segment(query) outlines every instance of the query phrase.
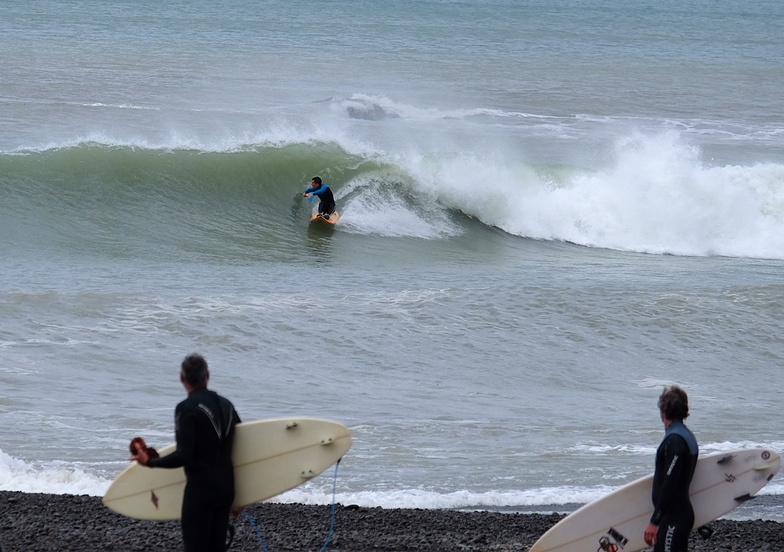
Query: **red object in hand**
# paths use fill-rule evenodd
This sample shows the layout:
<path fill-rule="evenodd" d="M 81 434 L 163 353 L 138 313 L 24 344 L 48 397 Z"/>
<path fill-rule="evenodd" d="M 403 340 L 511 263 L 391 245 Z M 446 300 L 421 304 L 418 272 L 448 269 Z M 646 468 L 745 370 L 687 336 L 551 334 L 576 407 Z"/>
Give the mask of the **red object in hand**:
<path fill-rule="evenodd" d="M 152 447 L 148 447 L 145 442 L 141 437 L 137 437 L 132 439 L 129 446 L 130 451 L 133 456 L 137 455 L 139 450 L 145 451 L 149 458 L 159 458 L 159 453 Z"/>

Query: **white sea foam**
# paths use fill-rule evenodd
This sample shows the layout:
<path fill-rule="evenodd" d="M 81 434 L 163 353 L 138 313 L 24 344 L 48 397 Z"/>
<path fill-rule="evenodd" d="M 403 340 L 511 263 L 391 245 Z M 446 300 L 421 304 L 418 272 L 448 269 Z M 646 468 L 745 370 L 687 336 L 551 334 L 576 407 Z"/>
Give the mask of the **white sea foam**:
<path fill-rule="evenodd" d="M 495 507 L 583 502 L 592 500 L 610 491 L 612 487 L 588 489 L 568 486 L 514 491 L 498 491 L 476 492 L 462 491 L 447 493 L 415 489 L 404 489 L 377 491 L 341 491 L 342 479 L 338 477 L 335 499 L 342 504 L 354 504 L 367 507 L 404 508 L 453 508 L 477 506 Z M 36 466 L 10 456 L 0 450 L 0 490 L 34 493 L 103 495 L 111 481 L 73 466 L 62 465 Z M 332 502 L 331 479 L 325 474 L 315 481 L 289 491 L 277 497 L 272 501 L 285 503 L 328 504 Z"/>
<path fill-rule="evenodd" d="M 75 467 L 64 464 L 42 467 L 33 465 L 12 457 L 0 450 L 0 490 L 34 493 L 67 494 L 84 494 L 98 496 L 102 496 L 111 482 L 103 478 L 93 475 Z"/>
<path fill-rule="evenodd" d="M 425 122 L 454 119 L 469 119 L 483 116 L 501 119 L 524 119 L 548 121 L 562 121 L 573 117 L 554 116 L 550 115 L 486 108 L 473 108 L 443 109 L 436 107 L 420 107 L 395 101 L 386 96 L 357 93 L 346 99 L 334 100 L 333 105 L 333 112 L 341 114 L 344 109 L 350 113 L 367 113 L 368 118 L 401 118 L 414 121 Z"/>
<path fill-rule="evenodd" d="M 784 450 L 784 441 L 774 441 L 762 443 L 758 443 L 747 441 L 734 441 L 732 442 L 727 441 L 723 442 L 717 442 L 699 443 L 701 456 L 728 452 L 741 449 L 762 448 L 770 449 L 776 451 L 780 451 Z"/>
<path fill-rule="evenodd" d="M 435 202 L 420 201 L 416 202 L 406 201 L 400 189 L 394 190 L 384 187 L 382 179 L 365 179 L 354 181 L 340 191 L 336 198 L 347 197 L 342 208 L 343 215 L 339 224 L 345 231 L 367 234 L 374 234 L 391 237 L 403 236 L 430 239 L 444 237 L 461 233 L 460 227 L 451 221 L 446 210 Z"/>
<path fill-rule="evenodd" d="M 490 508 L 582 503 L 594 500 L 612 491 L 615 487 L 606 486 L 590 489 L 566 486 L 532 489 L 521 491 L 496 491 L 480 492 L 462 491 L 443 493 L 417 489 L 378 491 L 337 492 L 334 499 L 341 504 L 353 504 L 365 507 L 400 508 L 420 508 L 424 509 L 486 507 Z M 319 493 L 298 488 L 277 497 L 274 501 L 285 503 L 328 504 L 332 502 L 332 493 Z"/>
<path fill-rule="evenodd" d="M 712 255 L 743 257 L 782 258 L 784 249 L 784 165 L 771 163 L 748 166 L 705 167 L 700 160 L 698 150 L 682 142 L 676 132 L 650 136 L 634 135 L 619 140 L 614 157 L 605 167 L 595 171 L 574 169 L 566 176 L 499 158 L 484 158 L 474 154 L 422 164 L 421 158 L 407 158 L 406 166 L 419 185 L 450 207 L 458 208 L 490 225 L 524 237 L 567 241 L 589 246 L 650 253 L 699 256 Z"/>
<path fill-rule="evenodd" d="M 568 450 L 579 453 L 587 453 L 593 455 L 624 455 L 652 457 L 656 450 L 656 447 L 647 447 L 636 445 L 620 444 L 622 445 L 615 445 L 588 443 L 584 443 L 573 446 Z"/>
<path fill-rule="evenodd" d="M 426 508 L 499 507 L 576 503 L 590 501 L 612 491 L 614 487 L 605 486 L 593 488 L 584 488 L 568 486 L 519 490 L 474 492 L 462 491 L 445 493 L 418 489 L 402 489 L 362 491 L 342 491 L 343 479 L 338 475 L 335 500 L 343 504 L 354 504 L 367 507 L 402 508 Z M 103 495 L 111 481 L 74 466 L 59 462 L 48 466 L 36 466 L 10 456 L 0 450 L 0 490 L 34 493 Z M 332 479 L 328 477 L 329 470 L 317 480 L 296 488 L 274 498 L 273 502 L 313 504 L 328 504 L 332 502 Z"/>
<path fill-rule="evenodd" d="M 273 498 L 272 502 L 322 505 L 330 504 L 334 501 L 344 505 L 352 504 L 364 507 L 443 509 L 466 508 L 507 508 L 554 507 L 560 505 L 581 504 L 593 501 L 615 490 L 628 481 L 621 482 L 617 485 L 600 485 L 589 487 L 574 485 L 558 485 L 523 489 L 441 492 L 427 489 L 409 488 L 374 490 L 345 490 L 356 485 L 338 476 L 333 497 L 333 480 L 329 470 L 317 479 Z M 47 466 L 36 466 L 10 456 L 0 450 L 0 490 L 33 493 L 68 494 L 102 496 L 110 484 L 110 480 L 90 473 L 78 467 L 61 463 L 51 463 Z M 784 484 L 773 482 L 761 490 L 760 495 L 784 495 Z M 727 444 L 727 449 L 737 448 L 737 444 Z"/>

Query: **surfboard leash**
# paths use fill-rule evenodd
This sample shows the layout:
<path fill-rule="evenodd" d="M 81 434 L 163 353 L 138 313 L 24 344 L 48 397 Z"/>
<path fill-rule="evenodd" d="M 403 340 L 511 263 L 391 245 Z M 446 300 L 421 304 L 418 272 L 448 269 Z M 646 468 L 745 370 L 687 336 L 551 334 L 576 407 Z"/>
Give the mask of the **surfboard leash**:
<path fill-rule="evenodd" d="M 336 462 L 333 478 L 332 493 L 332 501 L 330 519 L 330 523 L 328 533 L 324 543 L 318 552 L 324 552 L 328 546 L 334 533 L 334 529 L 336 516 L 336 487 L 339 465 L 342 458 Z M 263 552 L 270 552 L 264 539 L 260 529 L 253 518 L 248 512 L 243 510 L 243 514 L 253 529 L 259 541 L 259 544 Z"/>

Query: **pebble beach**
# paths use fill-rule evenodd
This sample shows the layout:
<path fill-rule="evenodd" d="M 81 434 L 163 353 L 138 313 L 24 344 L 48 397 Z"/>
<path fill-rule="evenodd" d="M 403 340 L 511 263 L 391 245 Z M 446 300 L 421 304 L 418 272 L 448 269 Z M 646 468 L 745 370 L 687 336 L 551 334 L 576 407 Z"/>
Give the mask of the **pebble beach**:
<path fill-rule="evenodd" d="M 336 552 L 454 552 L 525 551 L 550 527 L 562 518 L 563 514 L 526 514 L 477 511 L 366 508 L 339 504 L 336 508 L 334 532 L 327 549 Z M 100 497 L 81 495 L 52 495 L 2 491 L 0 495 L 0 540 L 3 552 L 83 552 L 133 552 L 146 550 L 175 551 L 182 548 L 178 521 L 148 521 L 131 519 L 112 512 L 102 505 Z M 269 552 L 288 551 L 316 552 L 321 549 L 328 534 L 331 516 L 331 506 L 268 503 L 249 506 L 245 510 L 255 521 Z M 774 521 L 755 520 L 743 521 L 719 520 L 712 523 L 713 535 L 706 541 L 694 531 L 689 549 L 698 552 L 738 551 L 751 552 L 784 551 L 784 525 Z M 243 514 L 235 522 L 235 537 L 230 550 L 246 552 L 262 550 L 257 532 Z"/>

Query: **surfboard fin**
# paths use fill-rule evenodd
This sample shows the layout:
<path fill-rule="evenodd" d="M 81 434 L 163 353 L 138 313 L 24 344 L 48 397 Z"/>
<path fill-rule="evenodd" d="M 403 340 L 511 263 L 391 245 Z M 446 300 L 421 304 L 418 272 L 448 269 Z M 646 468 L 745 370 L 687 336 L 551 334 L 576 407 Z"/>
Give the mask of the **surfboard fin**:
<path fill-rule="evenodd" d="M 772 468 L 770 467 L 774 467 L 775 463 L 770 462 L 772 463 L 767 463 L 756 466 L 753 469 L 757 471 L 762 471 Z"/>
<path fill-rule="evenodd" d="M 316 475 L 313 470 L 303 470 L 301 473 L 301 477 L 306 478 L 304 479 L 309 479 L 315 476 Z"/>
<path fill-rule="evenodd" d="M 293 422 L 289 422 L 286 426 L 286 429 L 289 430 L 298 427 L 298 422 L 296 421 L 291 421 Z"/>
<path fill-rule="evenodd" d="M 718 460 L 717 463 L 717 464 L 721 464 L 720 465 L 728 462 L 731 460 L 736 456 L 731 454 L 726 456 L 725 456 Z"/>
<path fill-rule="evenodd" d="M 739 496 L 740 497 L 735 497 L 734 500 L 740 503 L 746 502 L 755 498 L 757 497 L 752 495 L 751 495 L 747 493 L 747 494 Z"/>
<path fill-rule="evenodd" d="M 321 440 L 321 444 L 322 446 L 329 445 L 333 443 L 333 438 L 331 437 L 329 437 Z"/>

